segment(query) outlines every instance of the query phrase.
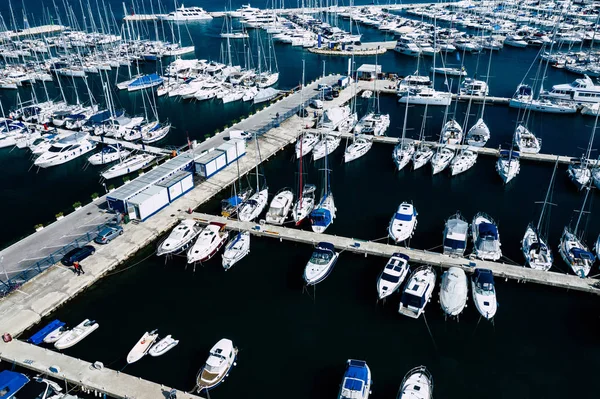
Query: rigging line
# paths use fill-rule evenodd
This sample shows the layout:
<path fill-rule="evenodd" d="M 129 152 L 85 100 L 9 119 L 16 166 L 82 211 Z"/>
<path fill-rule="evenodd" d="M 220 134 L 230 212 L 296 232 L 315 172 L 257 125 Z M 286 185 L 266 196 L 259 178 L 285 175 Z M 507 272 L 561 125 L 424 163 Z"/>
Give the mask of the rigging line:
<path fill-rule="evenodd" d="M 145 258 L 126 268 L 119 270 L 115 272 L 106 274 L 105 276 L 109 276 L 117 274 L 130 269 L 136 266 L 145 261 L 156 254 L 153 253 L 151 254 Z"/>
<path fill-rule="evenodd" d="M 434 346 L 436 350 L 437 352 L 438 350 L 438 348 L 432 333 L 427 321 L 425 313 L 423 313 L 423 318 L 428 331 L 431 338 Z"/>
<path fill-rule="evenodd" d="M 475 328 L 473 332 L 473 336 L 475 336 L 475 334 L 480 323 L 483 317 L 481 314 L 480 316 L 477 323 Z"/>

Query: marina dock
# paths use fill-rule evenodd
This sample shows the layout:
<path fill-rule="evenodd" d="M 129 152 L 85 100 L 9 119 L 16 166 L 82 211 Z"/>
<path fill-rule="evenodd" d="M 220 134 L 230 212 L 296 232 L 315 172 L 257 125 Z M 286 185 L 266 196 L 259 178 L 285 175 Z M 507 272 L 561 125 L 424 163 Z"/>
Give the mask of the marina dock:
<path fill-rule="evenodd" d="M 530 282 L 555 287 L 569 289 L 600 295 L 600 289 L 590 285 L 598 280 L 580 278 L 574 275 L 532 269 L 527 267 L 463 257 L 452 257 L 439 253 L 360 239 L 324 234 L 303 230 L 252 222 L 245 222 L 207 214 L 195 212 L 188 217 L 206 225 L 211 222 L 225 223 L 228 229 L 236 231 L 247 231 L 253 235 L 313 245 L 323 241 L 331 243 L 339 250 L 352 252 L 366 256 L 373 255 L 387 258 L 397 251 L 410 256 L 410 262 L 433 265 L 445 268 L 456 266 L 462 268 L 468 273 L 477 268 L 491 269 L 496 277 L 513 279 L 522 282 Z M 379 264 L 383 267 L 385 262 Z"/>
<path fill-rule="evenodd" d="M 172 151 L 164 148 L 156 147 L 149 145 L 136 143 L 129 141 L 100 136 L 90 136 L 88 140 L 98 143 L 102 143 L 110 145 L 120 144 L 122 147 L 133 150 L 145 152 L 156 155 L 161 156 L 169 155 Z"/>
<path fill-rule="evenodd" d="M 308 51 L 312 53 L 324 55 L 347 56 L 363 56 L 381 54 L 385 53 L 388 50 L 393 50 L 396 46 L 397 41 L 385 41 L 383 42 L 366 42 L 359 45 L 352 45 L 345 48 L 339 48 L 317 47 L 309 48 Z"/>
<path fill-rule="evenodd" d="M 7 39 L 11 39 L 26 36 L 46 34 L 53 33 L 61 32 L 67 28 L 66 26 L 58 25 L 42 25 L 44 26 L 39 26 L 21 30 L 17 31 L 8 31 L 0 32 L 0 41 Z"/>

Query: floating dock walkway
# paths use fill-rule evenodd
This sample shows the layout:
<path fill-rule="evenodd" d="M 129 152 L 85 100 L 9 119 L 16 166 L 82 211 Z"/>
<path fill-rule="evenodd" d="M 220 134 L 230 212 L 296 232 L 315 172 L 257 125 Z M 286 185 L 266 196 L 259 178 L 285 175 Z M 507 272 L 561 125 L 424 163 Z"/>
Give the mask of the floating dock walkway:
<path fill-rule="evenodd" d="M 395 49 L 397 41 L 385 41 L 383 42 L 366 42 L 359 45 L 351 45 L 344 49 L 339 48 L 335 49 L 324 47 L 317 48 L 317 47 L 308 48 L 309 52 L 322 55 L 347 56 L 360 56 L 377 55 L 385 53 L 388 50 Z"/>
<path fill-rule="evenodd" d="M 595 288 L 592 284 L 598 281 L 589 278 L 583 279 L 578 276 L 548 271 L 537 270 L 522 266 L 518 266 L 502 263 L 462 257 L 452 257 L 438 253 L 359 239 L 316 233 L 310 231 L 250 222 L 244 222 L 208 214 L 195 212 L 187 217 L 204 224 L 212 222 L 224 223 L 228 229 L 239 231 L 247 231 L 256 236 L 267 237 L 313 245 L 323 241 L 332 243 L 337 249 L 366 255 L 374 255 L 384 257 L 389 257 L 396 252 L 400 252 L 409 256 L 411 262 L 426 264 L 447 268 L 454 266 L 460 267 L 469 272 L 476 268 L 484 268 L 492 270 L 495 276 L 512 279 L 522 282 L 530 282 L 555 287 L 570 289 L 600 295 L 600 288 Z M 383 268 L 385 261 L 379 265 Z"/>

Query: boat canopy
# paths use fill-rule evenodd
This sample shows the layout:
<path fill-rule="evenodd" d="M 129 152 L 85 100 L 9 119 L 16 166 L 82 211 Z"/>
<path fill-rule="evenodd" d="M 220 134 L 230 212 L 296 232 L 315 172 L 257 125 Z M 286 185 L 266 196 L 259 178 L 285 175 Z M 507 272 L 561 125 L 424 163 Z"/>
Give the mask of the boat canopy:
<path fill-rule="evenodd" d="M 327 226 L 332 222 L 332 218 L 331 213 L 330 211 L 324 208 L 318 208 L 314 210 L 310 213 L 310 218 L 313 224 L 320 226 Z"/>
<path fill-rule="evenodd" d="M 404 291 L 401 298 L 401 303 L 405 305 L 403 306 L 410 307 L 421 309 L 425 306 L 425 296 L 420 296 Z"/>
<path fill-rule="evenodd" d="M 244 200 L 238 196 L 233 196 L 229 198 L 225 200 L 224 200 L 228 205 L 233 206 L 237 206 L 241 204 Z"/>
<path fill-rule="evenodd" d="M 368 380 L 368 370 L 365 362 L 358 360 L 350 360 L 344 377 L 344 388 L 353 391 L 362 391 L 364 385 Z"/>
<path fill-rule="evenodd" d="M 3 370 L 0 374 L 0 399 L 8 399 L 13 398 L 16 393 L 24 386 L 29 382 L 29 378 L 23 374 L 8 370 Z"/>
<path fill-rule="evenodd" d="M 320 249 L 328 251 L 333 252 L 335 248 L 333 244 L 332 243 L 324 242 L 319 242 L 317 245 L 317 249 Z"/>
<path fill-rule="evenodd" d="M 588 260 L 592 262 L 594 262 L 595 258 L 593 254 L 580 248 L 571 248 L 570 251 L 572 256 L 576 259 Z"/>
<path fill-rule="evenodd" d="M 493 224 L 485 222 L 481 222 L 478 227 L 479 235 L 480 237 L 485 238 L 490 237 L 494 239 L 498 239 L 498 232 L 497 227 Z"/>
<path fill-rule="evenodd" d="M 396 257 L 397 257 L 407 260 L 405 261 L 409 261 L 410 257 L 407 255 L 400 253 L 395 253 L 391 256 Z"/>
<path fill-rule="evenodd" d="M 464 240 L 453 239 L 448 237 L 444 240 L 444 247 L 450 248 L 453 249 L 465 249 L 466 247 L 466 236 Z"/>
<path fill-rule="evenodd" d="M 494 279 L 491 270 L 487 269 L 476 269 L 474 273 L 474 280 L 477 285 L 485 289 L 491 289 L 494 285 Z"/>

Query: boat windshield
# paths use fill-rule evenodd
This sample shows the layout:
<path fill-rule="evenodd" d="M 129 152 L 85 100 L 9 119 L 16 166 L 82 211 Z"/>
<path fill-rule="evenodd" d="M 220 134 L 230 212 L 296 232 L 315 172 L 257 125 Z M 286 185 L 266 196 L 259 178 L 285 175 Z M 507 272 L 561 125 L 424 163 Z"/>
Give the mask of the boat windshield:
<path fill-rule="evenodd" d="M 401 299 L 402 304 L 407 307 L 411 307 L 420 309 L 420 308 L 424 307 L 425 303 L 425 298 L 409 293 L 404 292 Z"/>
<path fill-rule="evenodd" d="M 466 240 L 459 240 L 448 238 L 446 238 L 444 242 L 444 246 L 453 249 L 465 249 L 466 247 Z"/>
<path fill-rule="evenodd" d="M 408 214 L 397 213 L 395 214 L 395 218 L 396 220 L 407 221 L 411 221 L 413 216 L 412 214 Z"/>
<path fill-rule="evenodd" d="M 317 265 L 325 265 L 329 263 L 332 257 L 332 252 L 319 249 L 318 249 L 313 252 L 309 262 Z"/>
<path fill-rule="evenodd" d="M 382 273 L 381 279 L 392 283 L 396 283 L 400 280 L 400 276 L 395 276 L 385 273 L 383 275 Z"/>

